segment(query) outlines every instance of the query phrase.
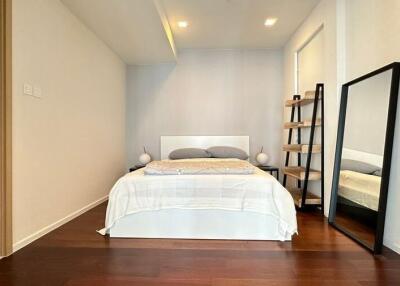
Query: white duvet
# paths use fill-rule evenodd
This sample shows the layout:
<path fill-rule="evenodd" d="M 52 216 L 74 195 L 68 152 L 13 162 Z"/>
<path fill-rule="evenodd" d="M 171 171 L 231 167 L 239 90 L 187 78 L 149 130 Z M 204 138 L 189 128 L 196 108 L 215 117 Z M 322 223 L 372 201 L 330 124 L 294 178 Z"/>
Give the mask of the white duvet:
<path fill-rule="evenodd" d="M 128 174 L 119 179 L 110 192 L 106 216 L 105 228 L 98 232 L 105 235 L 118 220 L 130 214 L 146 211 L 153 211 L 165 209 L 212 209 L 255 212 L 276 218 L 279 223 L 279 230 L 283 237 L 297 233 L 296 214 L 293 199 L 287 190 L 272 176 L 257 168 L 255 173 L 248 175 L 174 175 L 152 176 L 144 175 L 143 168 Z"/>
<path fill-rule="evenodd" d="M 381 181 L 381 177 L 352 171 L 348 170 L 341 170 L 339 180 L 339 195 L 347 199 L 365 207 L 373 210 L 377 211 L 379 206 L 379 200 Z"/>

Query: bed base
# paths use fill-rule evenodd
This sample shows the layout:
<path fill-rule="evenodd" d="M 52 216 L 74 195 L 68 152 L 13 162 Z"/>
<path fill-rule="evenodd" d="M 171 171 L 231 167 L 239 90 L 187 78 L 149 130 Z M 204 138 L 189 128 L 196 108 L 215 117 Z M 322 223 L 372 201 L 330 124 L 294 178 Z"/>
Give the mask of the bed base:
<path fill-rule="evenodd" d="M 375 229 L 377 225 L 377 222 L 378 212 L 374 210 L 365 207 L 359 204 L 345 198 L 339 195 L 337 197 L 337 211 L 340 211 L 352 218 L 371 227 L 371 228 Z"/>
<path fill-rule="evenodd" d="M 188 239 L 222 239 L 245 240 L 270 240 L 291 241 L 291 235 L 283 235 L 278 232 L 278 222 L 276 218 L 270 216 L 257 213 L 241 211 L 217 210 L 197 210 L 175 209 L 167 209 L 169 210 L 147 211 L 128 215 L 117 221 L 114 226 L 110 229 L 110 237 L 131 238 L 165 238 Z"/>

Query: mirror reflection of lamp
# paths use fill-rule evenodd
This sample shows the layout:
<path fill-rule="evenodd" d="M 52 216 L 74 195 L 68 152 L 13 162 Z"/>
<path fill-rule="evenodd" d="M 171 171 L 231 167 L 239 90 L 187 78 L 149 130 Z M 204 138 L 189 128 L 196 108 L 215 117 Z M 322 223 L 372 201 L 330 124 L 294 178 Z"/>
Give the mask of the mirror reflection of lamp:
<path fill-rule="evenodd" d="M 139 157 L 139 161 L 141 165 L 145 165 L 149 163 L 152 160 L 150 155 L 147 152 L 145 147 L 143 146 L 144 153 L 142 153 Z"/>
<path fill-rule="evenodd" d="M 256 160 L 261 166 L 265 166 L 267 164 L 269 157 L 266 153 L 263 152 L 263 145 L 260 151 L 256 156 Z"/>

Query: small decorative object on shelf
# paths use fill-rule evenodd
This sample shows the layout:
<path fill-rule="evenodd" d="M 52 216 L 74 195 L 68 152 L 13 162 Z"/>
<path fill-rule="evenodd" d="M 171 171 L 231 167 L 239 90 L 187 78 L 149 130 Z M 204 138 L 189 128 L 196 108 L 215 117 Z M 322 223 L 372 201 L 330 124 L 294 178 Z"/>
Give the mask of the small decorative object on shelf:
<path fill-rule="evenodd" d="M 265 153 L 263 153 L 263 145 L 260 151 L 260 153 L 258 153 L 256 157 L 256 161 L 262 166 L 266 166 L 267 162 L 268 162 L 269 156 Z"/>
<path fill-rule="evenodd" d="M 145 165 L 149 163 L 150 161 L 151 163 L 151 157 L 147 152 L 145 147 L 143 147 L 144 153 L 139 156 L 139 160 L 140 164 L 144 166 Z"/>

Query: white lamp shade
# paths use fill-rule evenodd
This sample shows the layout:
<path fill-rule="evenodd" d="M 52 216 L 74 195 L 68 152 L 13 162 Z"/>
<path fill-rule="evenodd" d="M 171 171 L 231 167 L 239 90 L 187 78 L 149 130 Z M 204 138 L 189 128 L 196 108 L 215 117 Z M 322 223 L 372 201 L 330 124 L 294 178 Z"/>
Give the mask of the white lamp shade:
<path fill-rule="evenodd" d="M 145 153 L 144 153 L 140 155 L 139 158 L 139 162 L 143 165 L 144 165 L 148 164 L 151 160 L 151 156 L 149 154 Z"/>
<path fill-rule="evenodd" d="M 261 165 L 266 165 L 268 161 L 269 157 L 266 153 L 258 153 L 256 157 L 256 161 Z"/>

